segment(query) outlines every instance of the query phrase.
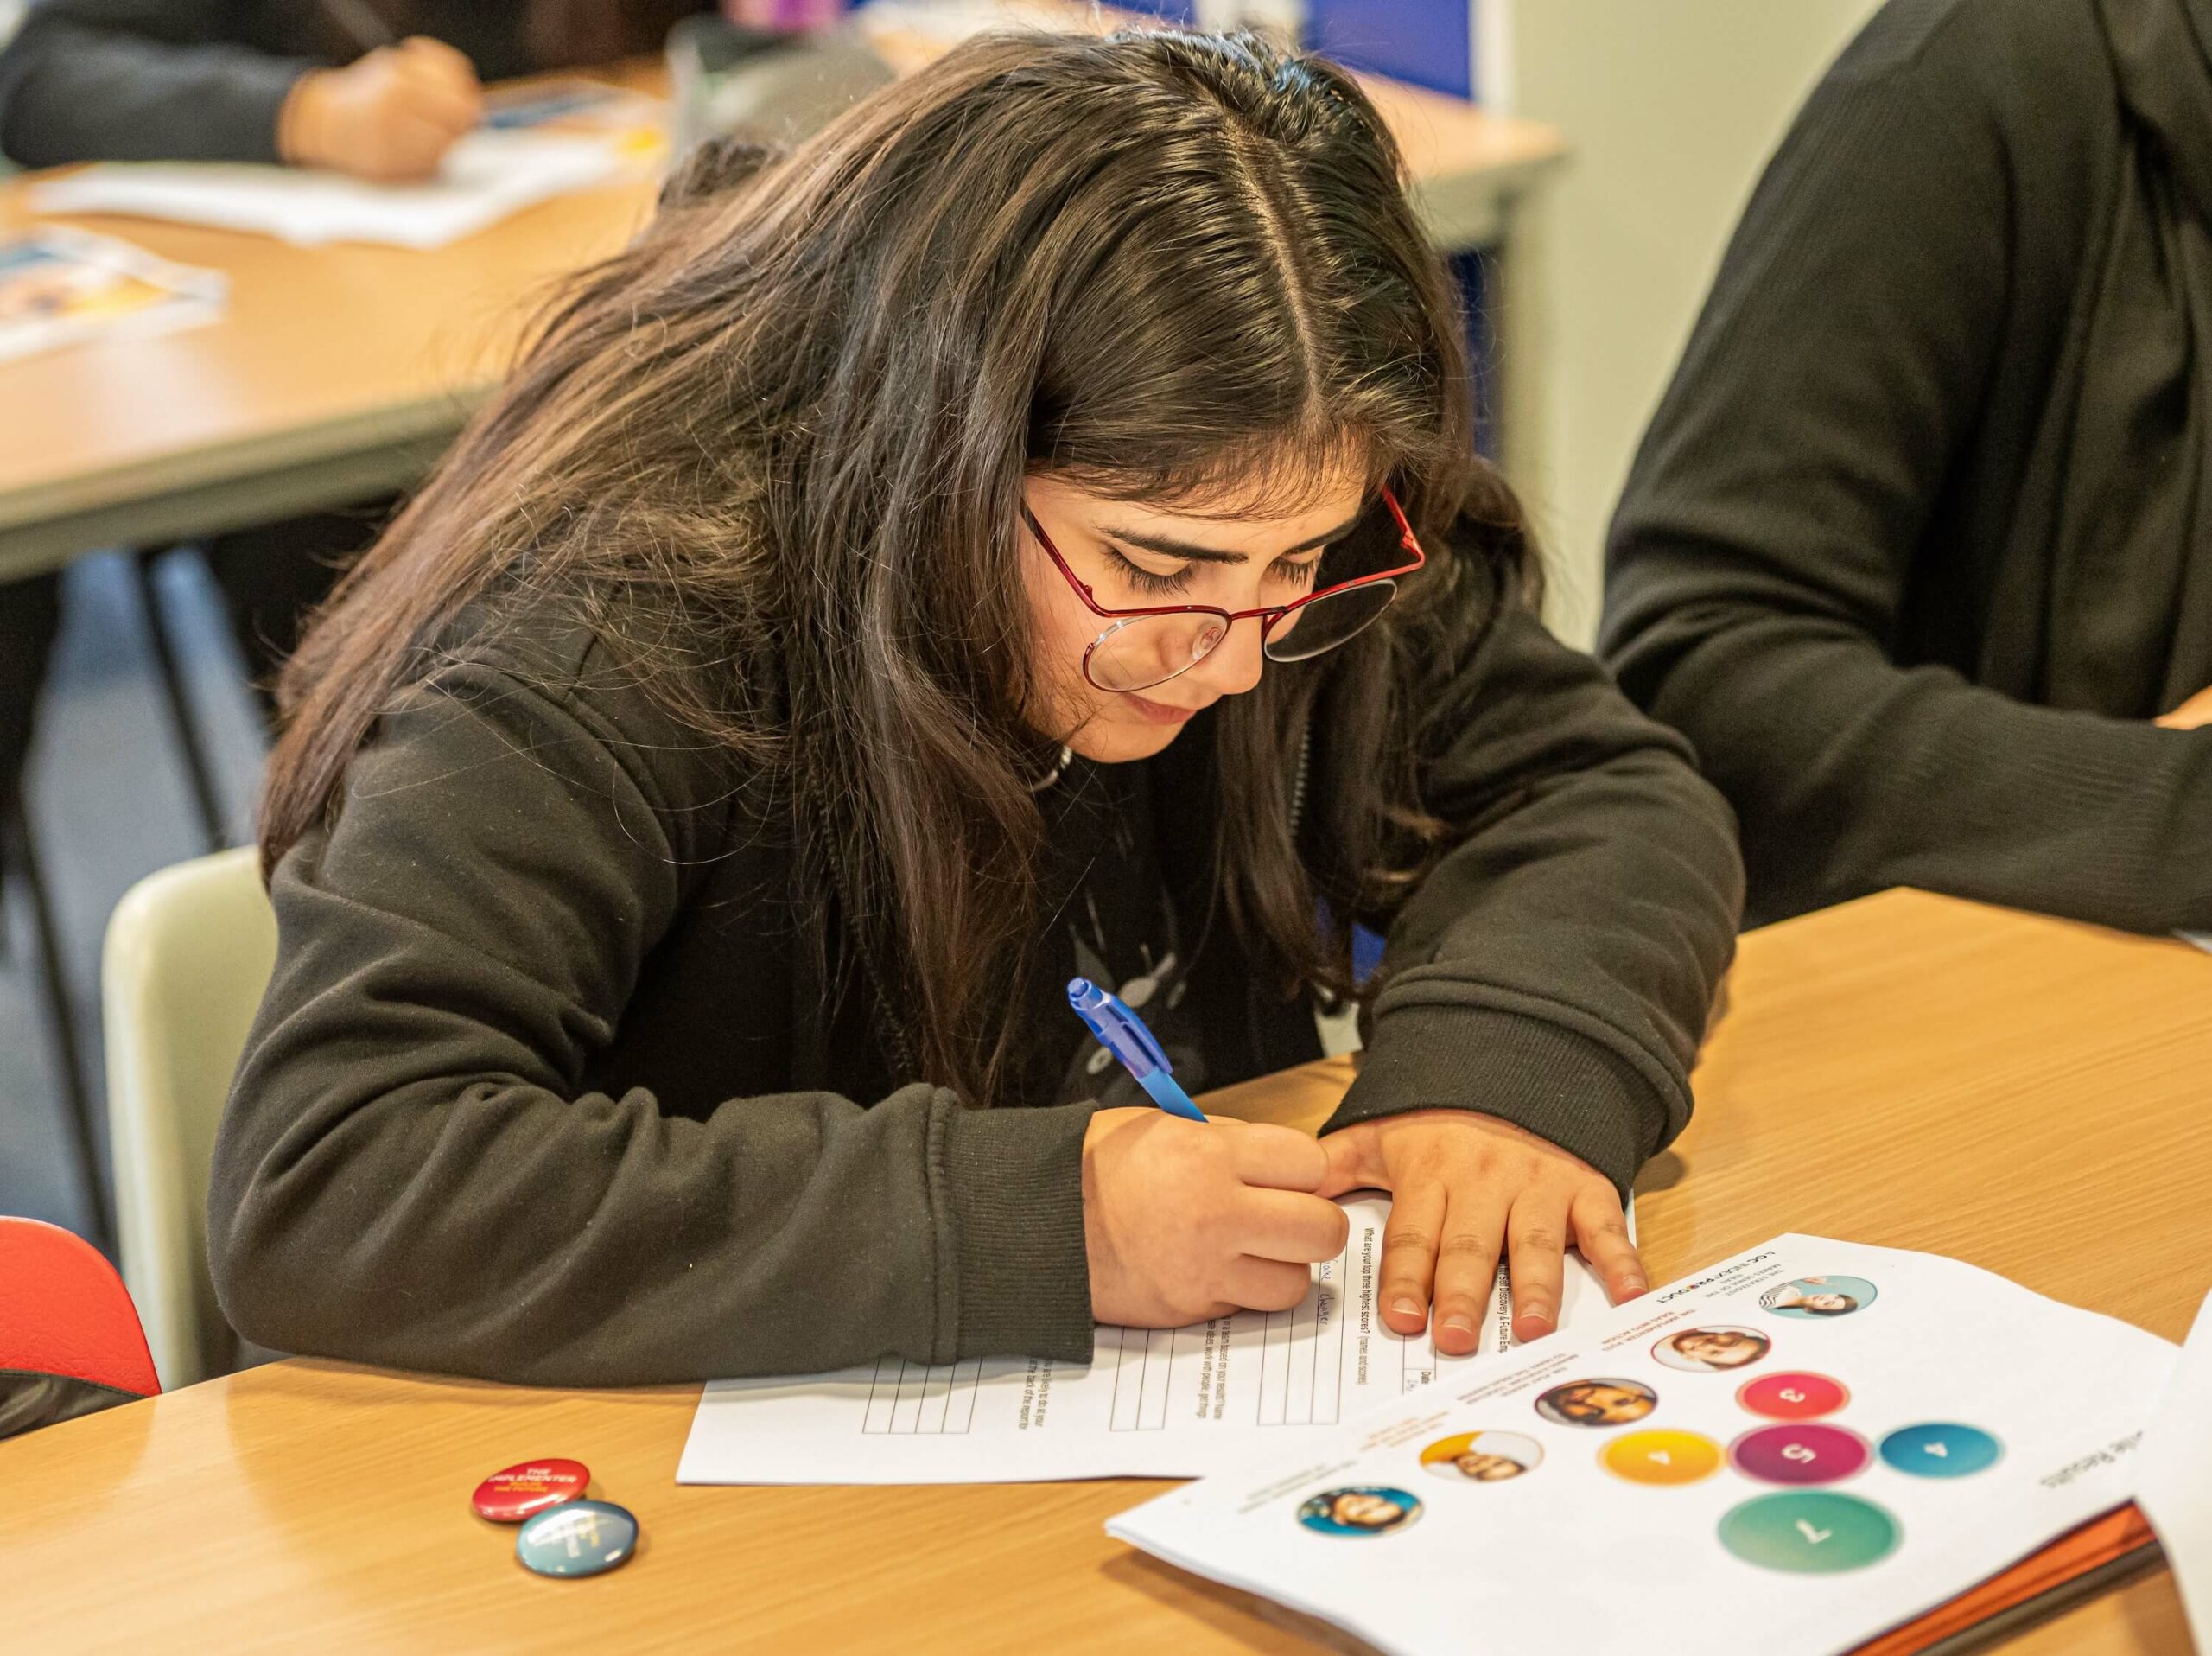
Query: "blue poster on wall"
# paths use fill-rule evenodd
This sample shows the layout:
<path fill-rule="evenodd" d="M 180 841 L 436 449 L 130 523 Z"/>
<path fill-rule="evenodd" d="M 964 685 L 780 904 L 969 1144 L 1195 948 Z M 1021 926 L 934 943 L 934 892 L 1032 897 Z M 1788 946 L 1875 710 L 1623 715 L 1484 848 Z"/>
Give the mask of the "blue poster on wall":
<path fill-rule="evenodd" d="M 1351 67 L 1466 98 L 1476 83 L 1471 0 L 1306 0 L 1306 43 Z M 1193 19 L 1192 0 L 1120 0 L 1121 3 L 1186 23 Z"/>

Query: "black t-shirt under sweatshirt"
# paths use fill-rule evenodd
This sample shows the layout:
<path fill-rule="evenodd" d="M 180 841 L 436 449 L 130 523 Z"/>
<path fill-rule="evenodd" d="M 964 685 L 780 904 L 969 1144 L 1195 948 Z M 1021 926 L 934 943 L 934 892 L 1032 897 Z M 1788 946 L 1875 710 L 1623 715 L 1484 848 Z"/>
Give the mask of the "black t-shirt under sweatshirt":
<path fill-rule="evenodd" d="M 1096 965 L 1143 1000 L 1194 1086 L 1227 1086 L 1319 1054 L 1312 1012 L 1214 912 L 1214 710 L 1198 714 L 1160 756 L 1130 767 L 1075 765 L 1039 798 L 1056 831 L 1056 914 L 1015 1016 L 1040 1054 L 1039 1086 L 982 1106 L 904 1068 L 798 854 L 801 837 L 776 788 L 679 725 L 580 627 L 457 642 L 435 680 L 407 693 L 353 762 L 334 822 L 304 835 L 273 872 L 279 952 L 215 1147 L 208 1211 L 209 1261 L 226 1315 L 249 1341 L 281 1350 L 538 1384 L 614 1385 L 838 1368 L 893 1353 L 925 1362 L 1018 1353 L 1084 1361 L 1092 1341 L 1080 1155 L 1094 1101 L 1116 1095 L 1065 1000 L 1065 973 Z M 1735 931 L 1741 876 L 1726 807 L 1694 772 L 1681 739 L 1633 711 L 1595 665 L 1510 604 L 1420 668 L 1421 804 L 1455 829 L 1442 860 L 1389 910 L 1360 916 L 1389 934 L 1364 1063 L 1331 1126 L 1431 1106 L 1485 1111 L 1559 1143 L 1621 1186 L 1687 1122 L 1689 1070 Z M 1308 734 L 1315 797 L 1338 767 L 1372 762 L 1333 742 L 1325 693 Z"/>

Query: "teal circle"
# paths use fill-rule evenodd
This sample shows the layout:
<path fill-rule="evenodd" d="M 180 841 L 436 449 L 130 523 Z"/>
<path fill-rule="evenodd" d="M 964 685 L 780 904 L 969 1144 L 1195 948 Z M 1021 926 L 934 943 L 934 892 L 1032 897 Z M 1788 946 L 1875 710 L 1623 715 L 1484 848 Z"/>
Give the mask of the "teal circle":
<path fill-rule="evenodd" d="M 1723 1517 L 1719 1528 L 1719 1539 L 1730 1552 L 1748 1564 L 1787 1573 L 1827 1574 L 1845 1572 L 1874 1564 L 1895 1550 L 1903 1534 L 1897 1521 L 1880 1507 L 1853 1495 L 1811 1490 L 1786 1492 L 1757 1498 L 1737 1506 Z"/>
<path fill-rule="evenodd" d="M 1883 1438 L 1878 1449 L 1882 1461 L 1893 1468 L 1914 1476 L 1935 1479 L 1953 1479 L 1972 1475 L 1994 1465 L 2003 1454 L 1998 1440 L 1984 1430 L 1955 1423 L 1929 1423 L 1899 1429 Z"/>

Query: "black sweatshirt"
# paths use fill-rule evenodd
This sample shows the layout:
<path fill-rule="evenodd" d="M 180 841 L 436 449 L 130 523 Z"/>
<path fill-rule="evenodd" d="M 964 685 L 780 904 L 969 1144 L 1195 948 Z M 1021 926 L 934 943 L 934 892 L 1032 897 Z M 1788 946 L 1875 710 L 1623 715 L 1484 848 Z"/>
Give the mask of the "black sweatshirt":
<path fill-rule="evenodd" d="M 825 997 L 804 938 L 814 906 L 796 882 L 791 827 L 762 791 L 666 717 L 582 630 L 476 647 L 386 719 L 353 767 L 337 825 L 302 839 L 275 870 L 279 956 L 216 1144 L 208 1219 L 210 1261 L 225 1314 L 247 1339 L 277 1349 L 524 1382 L 606 1385 L 840 1367 L 891 1353 L 932 1362 L 999 1353 L 1087 1360 L 1092 1341 L 1079 1161 L 1091 1105 L 1054 1086 L 1022 1106 L 977 1107 L 893 1066 L 863 992 Z M 1732 943 L 1741 880 L 1727 807 L 1695 774 L 1680 739 L 1634 712 L 1597 666 L 1511 609 L 1433 672 L 1424 696 L 1427 806 L 1468 831 L 1395 913 L 1366 1060 L 1332 1126 L 1431 1105 L 1484 1111 L 1560 1143 L 1622 1186 L 1688 1119 L 1688 1070 Z M 1197 952 L 1175 1007 L 1208 1085 L 1225 1085 L 1319 1055 L 1310 1007 L 1266 991 L 1229 926 L 1205 924 L 1214 809 L 1209 713 L 1112 797 L 1155 839 L 1157 879 Z M 1080 1029 L 1063 1004 L 1036 1040 L 1076 1060 Z M 1313 764 L 1352 764 L 1314 721 Z"/>
<path fill-rule="evenodd" d="M 1612 529 L 1603 653 L 1637 703 L 1685 732 L 1742 821 L 1751 924 L 1901 883 L 2145 931 L 2212 925 L 2212 731 L 2170 732 L 2147 722 L 2212 680 L 2212 0 L 1892 0 L 1836 64 L 1799 117 L 1756 190 L 1634 468 Z"/>
<path fill-rule="evenodd" d="M 349 62 L 363 49 L 315 0 L 35 0 L 17 35 L 0 56 L 0 153 L 26 168 L 93 160 L 276 161 L 277 115 L 294 83 L 306 70 Z M 486 81 L 560 66 L 529 46 L 526 0 L 376 0 L 394 33 L 429 35 L 464 52 Z M 629 49 L 655 50 L 669 23 L 704 0 L 604 0 L 625 11 Z"/>

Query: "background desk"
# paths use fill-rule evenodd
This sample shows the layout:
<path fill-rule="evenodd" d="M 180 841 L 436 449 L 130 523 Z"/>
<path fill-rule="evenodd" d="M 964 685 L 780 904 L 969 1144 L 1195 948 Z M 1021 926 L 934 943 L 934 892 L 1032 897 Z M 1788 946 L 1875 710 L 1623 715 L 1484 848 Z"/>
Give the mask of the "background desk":
<path fill-rule="evenodd" d="M 351 245 L 301 249 L 261 237 L 139 220 L 78 216 L 65 221 L 123 238 L 170 260 L 226 271 L 232 283 L 227 315 L 213 325 L 161 339 L 97 341 L 0 366 L 0 578 L 31 573 L 103 545 L 162 544 L 363 500 L 415 483 L 495 385 L 537 295 L 558 277 L 619 249 L 650 213 L 654 185 L 638 179 L 544 202 L 457 244 L 430 252 Z M 1564 150 L 1551 128 L 1497 118 L 1441 94 L 1370 79 L 1368 85 L 1404 149 L 1424 221 L 1446 250 L 1506 245 L 1512 200 Z M 882 33 L 874 42 L 902 71 L 916 68 L 942 48 L 912 36 Z M 0 234 L 29 225 L 26 177 L 0 184 Z M 652 91 L 665 86 L 658 67 L 635 66 L 607 77 Z M 1510 336 L 1499 344 L 1502 363 L 1517 350 Z"/>
<path fill-rule="evenodd" d="M 766 1648 L 1037 1656 L 1038 1652 L 1219 1653 L 1312 1649 L 1274 1610 L 1139 1556 L 1102 1533 L 1103 1520 L 1167 1485 L 1140 1481 L 902 1489 L 678 1487 L 673 1477 L 697 1388 L 576 1394 L 396 1376 L 340 1364 L 294 1360 L 0 1444 L 0 1643 L 49 1656 L 94 1652 L 650 1652 Z M 2212 1158 L 2212 959 L 2186 947 L 1898 892 L 1751 934 L 1698 1081 L 1699 1111 L 1688 1134 L 1639 1182 L 1639 1232 L 1660 1283 L 1789 1228 L 1948 1253 L 2177 1339 L 2212 1275 L 2202 1245 Z M 531 1577 L 512 1561 L 512 1532 L 475 1520 L 466 1499 L 480 1476 L 514 1460 L 558 1454 L 586 1460 L 602 1494 L 636 1511 L 647 1537 L 638 1559 L 607 1578 L 571 1583 Z M 2069 1656 L 2187 1650 L 2177 1596 L 2163 1570 L 2046 1621 L 2010 1648 Z M 1344 1087 L 1346 1069 L 1325 1063 L 1214 1095 L 1212 1107 L 1249 1118 L 1317 1124 Z"/>

